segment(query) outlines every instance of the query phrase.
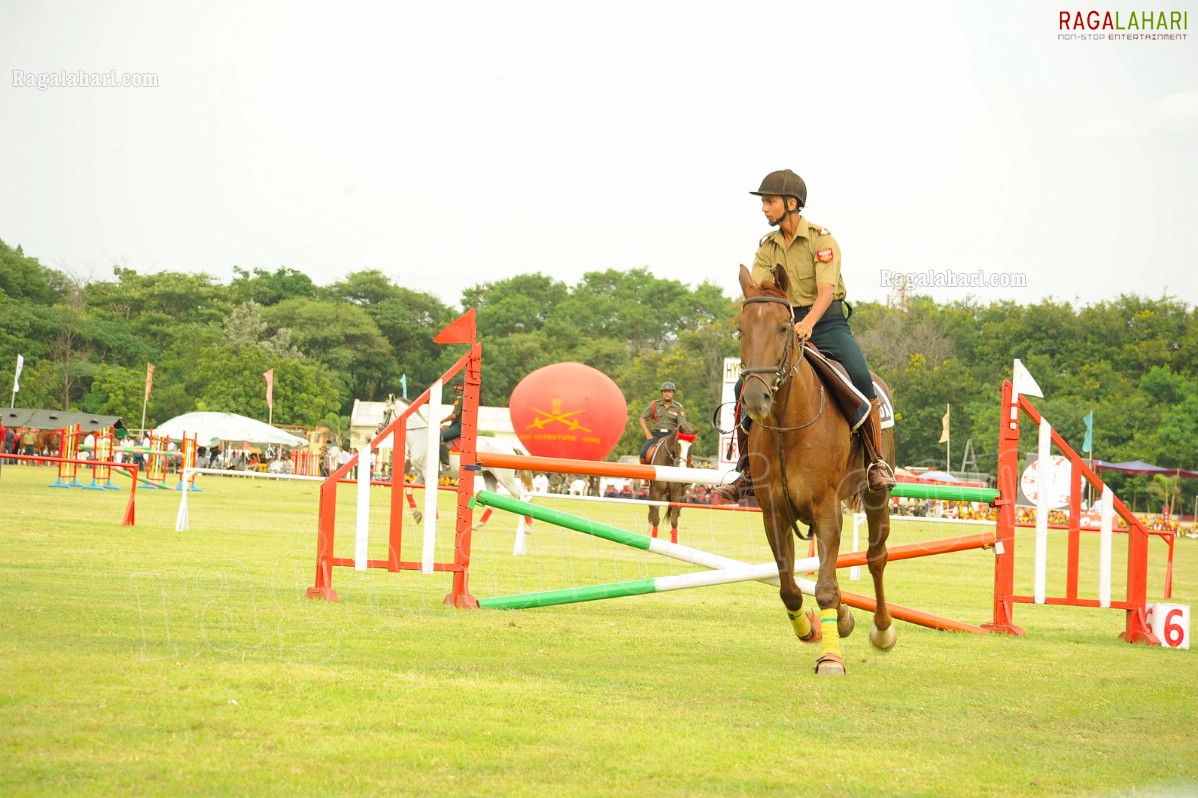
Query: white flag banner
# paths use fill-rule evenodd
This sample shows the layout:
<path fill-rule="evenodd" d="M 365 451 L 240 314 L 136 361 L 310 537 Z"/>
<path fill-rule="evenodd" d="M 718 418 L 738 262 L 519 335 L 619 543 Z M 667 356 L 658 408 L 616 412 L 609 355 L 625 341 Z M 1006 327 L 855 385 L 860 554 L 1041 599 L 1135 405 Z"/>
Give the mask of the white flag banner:
<path fill-rule="evenodd" d="M 1013 373 L 1013 389 L 1016 395 L 1020 395 L 1033 396 L 1043 398 L 1043 394 L 1038 384 L 1027 369 L 1022 363 L 1020 359 L 1015 359 Z"/>
<path fill-rule="evenodd" d="M 23 369 L 24 359 L 22 355 L 18 354 L 17 357 L 17 363 L 14 379 L 13 394 L 20 391 L 19 380 Z"/>

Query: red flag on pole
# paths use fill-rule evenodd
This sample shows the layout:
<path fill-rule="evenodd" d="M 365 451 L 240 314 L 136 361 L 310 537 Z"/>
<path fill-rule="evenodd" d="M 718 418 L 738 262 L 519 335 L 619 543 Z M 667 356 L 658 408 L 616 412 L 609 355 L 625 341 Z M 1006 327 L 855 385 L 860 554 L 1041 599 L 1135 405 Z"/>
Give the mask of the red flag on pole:
<path fill-rule="evenodd" d="M 273 368 L 263 373 L 263 375 L 267 383 L 266 400 L 269 408 L 273 411 L 273 382 L 274 374 Z"/>
<path fill-rule="evenodd" d="M 450 324 L 434 337 L 434 343 L 445 344 L 466 343 L 470 344 L 474 343 L 476 336 L 475 309 L 471 308 Z"/>
<path fill-rule="evenodd" d="M 152 381 L 155 368 L 154 365 L 147 363 L 146 382 L 143 402 L 147 402 L 151 393 L 152 387 Z"/>

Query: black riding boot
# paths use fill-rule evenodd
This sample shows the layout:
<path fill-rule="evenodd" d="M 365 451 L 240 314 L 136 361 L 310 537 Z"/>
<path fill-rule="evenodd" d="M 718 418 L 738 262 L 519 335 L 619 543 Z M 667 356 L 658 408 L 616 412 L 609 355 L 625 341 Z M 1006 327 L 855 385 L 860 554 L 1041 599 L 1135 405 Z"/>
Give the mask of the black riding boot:
<path fill-rule="evenodd" d="M 753 489 L 751 477 L 749 473 L 747 446 L 748 433 L 744 430 L 742 425 L 737 425 L 736 430 L 738 449 L 741 453 L 737 466 L 739 477 L 732 483 L 720 485 L 713 491 L 715 495 L 726 501 L 737 502 L 746 497 Z"/>

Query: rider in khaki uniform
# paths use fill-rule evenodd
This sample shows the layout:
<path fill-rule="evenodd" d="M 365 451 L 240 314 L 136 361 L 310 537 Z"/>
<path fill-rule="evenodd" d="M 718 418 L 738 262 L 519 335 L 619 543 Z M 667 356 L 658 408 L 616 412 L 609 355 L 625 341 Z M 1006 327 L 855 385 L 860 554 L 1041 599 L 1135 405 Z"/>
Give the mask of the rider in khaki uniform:
<path fill-rule="evenodd" d="M 850 427 L 862 435 L 867 461 L 868 490 L 877 492 L 895 486 L 895 480 L 890 467 L 881 456 L 879 403 L 866 360 L 848 324 L 853 309 L 845 302 L 846 291 L 841 272 L 841 253 L 839 245 L 828 230 L 800 215 L 808 196 L 803 179 L 790 170 L 780 170 L 766 175 L 758 191 L 749 193 L 762 197 L 762 209 L 768 221 L 778 229 L 761 238 L 752 269 L 753 280 L 760 283 L 777 264 L 785 267 L 789 280 L 789 297 L 794 307 L 795 330 L 800 339 L 809 339 L 824 353 L 841 362 L 857 390 L 870 401 L 869 410 L 849 419 Z M 745 420 L 737 427 L 739 448 L 742 453 L 741 476 L 735 483 L 719 487 L 715 492 L 724 499 L 739 500 L 752 486 L 747 470 L 747 433 Z M 735 390 L 739 398 L 740 382 Z"/>
<path fill-rule="evenodd" d="M 680 403 L 674 400 L 676 388 L 673 382 L 662 382 L 661 389 L 662 400 L 651 403 L 640 415 L 639 422 L 646 439 L 641 448 L 640 457 L 643 462 L 649 449 L 653 442 L 669 435 L 685 420 L 685 411 Z"/>

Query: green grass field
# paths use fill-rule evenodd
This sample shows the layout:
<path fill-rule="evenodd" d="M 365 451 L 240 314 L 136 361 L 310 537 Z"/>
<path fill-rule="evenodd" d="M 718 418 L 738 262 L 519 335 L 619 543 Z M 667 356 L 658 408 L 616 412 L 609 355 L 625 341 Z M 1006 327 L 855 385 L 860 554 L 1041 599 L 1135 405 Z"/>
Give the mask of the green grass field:
<path fill-rule="evenodd" d="M 0 795 L 110 795 L 751 796 L 1047 796 L 1192 795 L 1198 793 L 1198 663 L 1193 652 L 1128 645 L 1116 639 L 1124 624 L 1120 611 L 1019 605 L 1014 619 L 1029 632 L 1024 638 L 954 634 L 900 624 L 896 650 L 880 655 L 867 644 L 868 614 L 857 611 L 858 631 L 843 643 L 849 677 L 817 680 L 811 672 L 818 650 L 795 641 L 774 589 L 752 583 L 523 611 L 464 611 L 442 607 L 450 576 L 335 569 L 336 604 L 303 598 L 313 580 L 318 485 L 202 477 L 204 492 L 189 497 L 190 530 L 175 532 L 179 493 L 138 490 L 136 527 L 121 527 L 129 480 L 120 492 L 50 489 L 52 469 L 5 465 L 0 476 L 0 532 L 5 562 L 0 588 Z M 498 513 L 475 538 L 470 588 L 477 597 L 679 573 L 696 568 L 538 523 L 523 557 L 511 556 L 516 520 Z M 988 550 L 893 563 L 888 570 L 890 600 L 972 623 L 989 621 L 993 556 Z M 686 510 L 682 543 L 751 562 L 770 560 L 757 516 Z M 1193 605 L 1198 597 L 1198 540 L 1177 540 L 1173 602 Z M 636 531 L 644 530 L 644 508 L 552 500 L 552 506 Z M 979 531 L 975 528 L 896 520 L 893 543 Z M 353 555 L 354 492 L 344 485 L 339 504 L 337 555 Z M 370 557 L 385 557 L 385 490 L 374 490 Z M 1161 598 L 1165 545 L 1153 539 L 1149 599 Z M 452 495 L 443 493 L 438 560 L 449 558 Z M 1082 584 L 1097 583 L 1096 535 L 1087 535 Z M 1020 538 L 1020 590 L 1030 592 L 1032 542 Z M 1063 548 L 1053 541 L 1051 590 L 1063 583 Z M 419 559 L 419 530 L 408 521 L 403 557 Z M 867 573 L 854 584 L 841 572 L 845 589 L 871 594 Z"/>

